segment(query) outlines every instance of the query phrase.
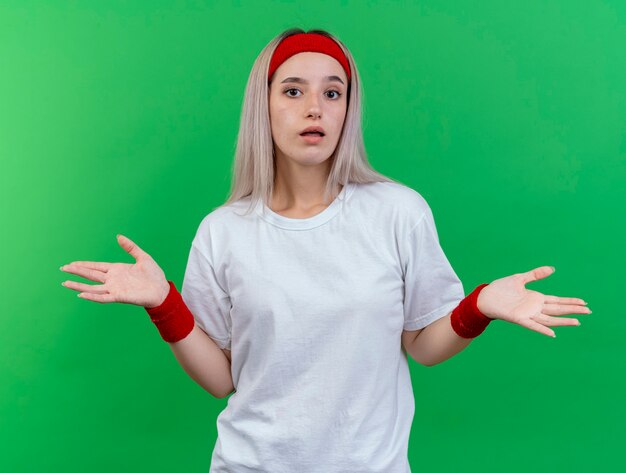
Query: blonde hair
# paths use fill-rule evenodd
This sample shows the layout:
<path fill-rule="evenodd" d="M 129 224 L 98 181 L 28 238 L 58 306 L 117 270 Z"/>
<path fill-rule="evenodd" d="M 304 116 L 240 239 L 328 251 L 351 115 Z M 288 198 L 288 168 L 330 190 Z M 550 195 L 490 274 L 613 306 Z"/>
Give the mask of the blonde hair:
<path fill-rule="evenodd" d="M 294 34 L 306 32 L 299 28 L 290 28 L 277 36 L 264 47 L 254 63 L 247 82 L 243 104 L 232 175 L 230 195 L 224 205 L 230 204 L 244 197 L 252 196 L 247 214 L 261 201 L 268 206 L 273 189 L 275 169 L 274 151 L 269 113 L 269 90 L 270 82 L 268 78 L 269 63 L 276 48 L 284 38 Z M 334 40 L 341 48 L 348 59 L 351 71 L 351 79 L 348 87 L 347 109 L 342 132 L 335 150 L 331 156 L 332 164 L 325 188 L 324 201 L 329 201 L 332 192 L 340 182 L 343 186 L 350 182 L 360 183 L 375 182 L 398 182 L 375 171 L 368 162 L 363 139 L 361 124 L 362 95 L 359 74 L 351 53 L 343 43 L 326 31 L 317 29 L 307 32 L 324 35 Z"/>

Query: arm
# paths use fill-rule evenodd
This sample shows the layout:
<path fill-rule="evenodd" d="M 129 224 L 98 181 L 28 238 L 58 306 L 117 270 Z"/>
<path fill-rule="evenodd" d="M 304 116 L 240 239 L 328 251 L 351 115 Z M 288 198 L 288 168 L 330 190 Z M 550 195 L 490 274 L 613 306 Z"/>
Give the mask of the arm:
<path fill-rule="evenodd" d="M 123 235 L 118 235 L 118 243 L 137 260 L 135 264 L 93 262 L 78 261 L 61 267 L 62 271 L 75 274 L 103 284 L 93 286 L 66 280 L 64 286 L 79 291 L 78 295 L 85 299 L 101 303 L 119 302 L 143 306 L 157 327 L 164 340 L 168 342 L 175 356 L 185 371 L 203 388 L 215 397 L 222 398 L 231 393 L 234 388 L 231 374 L 230 351 L 219 347 L 195 322 L 192 314 L 173 283 L 167 280 L 162 270 L 151 257 L 132 241 Z"/>
<path fill-rule="evenodd" d="M 222 349 L 195 322 L 194 317 L 181 295 L 172 281 L 166 281 L 156 306 L 148 305 L 146 309 L 164 339 L 168 343 L 176 358 L 187 374 L 203 388 L 215 397 L 220 398 L 225 397 L 233 391 L 234 387 L 231 373 L 230 350 Z"/>
<path fill-rule="evenodd" d="M 457 310 L 456 326 L 470 337 L 474 337 L 483 330 L 488 319 L 499 319 L 517 324 L 548 336 L 555 337 L 555 332 L 548 327 L 566 325 L 580 326 L 580 322 L 574 318 L 557 318 L 565 314 L 590 314 L 591 310 L 586 306 L 586 302 L 579 298 L 549 296 L 524 288 L 527 283 L 545 278 L 554 272 L 554 267 L 543 266 L 524 273 L 517 273 L 494 281 L 489 284 L 481 284 L 468 296 L 462 300 Z M 473 339 L 459 336 L 452 325 L 452 312 L 418 331 L 403 331 L 402 341 L 407 351 L 415 361 L 426 366 L 432 366 L 449 358 L 463 350 Z"/>
<path fill-rule="evenodd" d="M 226 349 L 223 350 L 196 324 L 190 333 L 183 339 L 169 344 L 177 360 L 190 377 L 209 393 L 218 398 L 223 398 L 234 391 L 234 387 L 231 372 L 230 351 Z"/>
<path fill-rule="evenodd" d="M 460 337 L 453 329 L 451 323 L 451 312 L 445 316 L 417 331 L 403 331 L 402 337 L 402 341 L 407 352 L 416 362 L 426 366 L 432 366 L 442 362 L 455 355 L 468 346 L 472 339 Z"/>

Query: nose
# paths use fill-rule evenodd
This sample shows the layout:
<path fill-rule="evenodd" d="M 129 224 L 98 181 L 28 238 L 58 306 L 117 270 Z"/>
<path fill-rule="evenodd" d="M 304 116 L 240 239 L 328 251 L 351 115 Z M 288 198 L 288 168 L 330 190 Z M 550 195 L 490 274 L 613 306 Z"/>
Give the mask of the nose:
<path fill-rule="evenodd" d="M 320 101 L 316 94 L 311 94 L 309 95 L 310 99 L 307 103 L 308 115 L 311 116 L 320 117 L 321 115 Z"/>

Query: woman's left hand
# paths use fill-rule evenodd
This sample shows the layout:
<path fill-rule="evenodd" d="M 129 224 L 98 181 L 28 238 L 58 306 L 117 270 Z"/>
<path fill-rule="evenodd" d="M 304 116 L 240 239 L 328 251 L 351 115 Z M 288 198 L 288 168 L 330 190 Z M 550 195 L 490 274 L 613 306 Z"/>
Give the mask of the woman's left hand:
<path fill-rule="evenodd" d="M 555 326 L 577 326 L 581 324 L 576 318 L 562 318 L 552 317 L 569 314 L 588 314 L 592 311 L 586 306 L 586 302 L 578 298 L 570 298 L 545 295 L 536 291 L 526 289 L 525 284 L 550 276 L 556 270 L 550 266 L 541 266 L 525 273 L 521 273 L 495 280 L 481 290 L 477 300 L 477 305 L 480 312 L 490 318 L 508 321 L 549 336 L 555 337 L 555 332 L 546 327 Z"/>

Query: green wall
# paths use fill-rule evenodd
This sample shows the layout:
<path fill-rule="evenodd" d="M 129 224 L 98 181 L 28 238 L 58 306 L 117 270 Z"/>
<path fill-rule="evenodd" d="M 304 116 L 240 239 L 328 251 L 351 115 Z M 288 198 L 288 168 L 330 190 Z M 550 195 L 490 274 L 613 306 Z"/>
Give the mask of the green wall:
<path fill-rule="evenodd" d="M 430 369 L 410 361 L 417 407 L 409 446 L 412 471 L 535 472 L 607 471 L 624 463 L 626 405 L 623 295 L 626 155 L 626 3 L 619 1 L 270 2 L 112 1 L 5 1 L 0 2 L 0 176 L 1 217 L 0 377 L 0 471 L 207 472 L 216 434 L 215 419 L 228 400 L 214 399 L 185 374 L 141 307 L 83 301 L 59 283 L 70 278 L 58 266 L 76 260 L 134 262 L 115 241 L 118 232 L 135 240 L 180 288 L 191 241 L 202 217 L 226 199 L 244 87 L 254 59 L 267 42 L 287 27 L 324 28 L 337 35 L 352 51 L 363 79 L 365 96 L 364 134 L 372 166 L 422 193 L 433 209 L 442 245 L 468 293 L 478 284 L 543 265 L 554 265 L 557 273 L 528 287 L 543 293 L 587 299 L 594 314 L 579 317 L 582 327 L 556 327 L 556 339 L 499 320 L 459 355 Z"/>

